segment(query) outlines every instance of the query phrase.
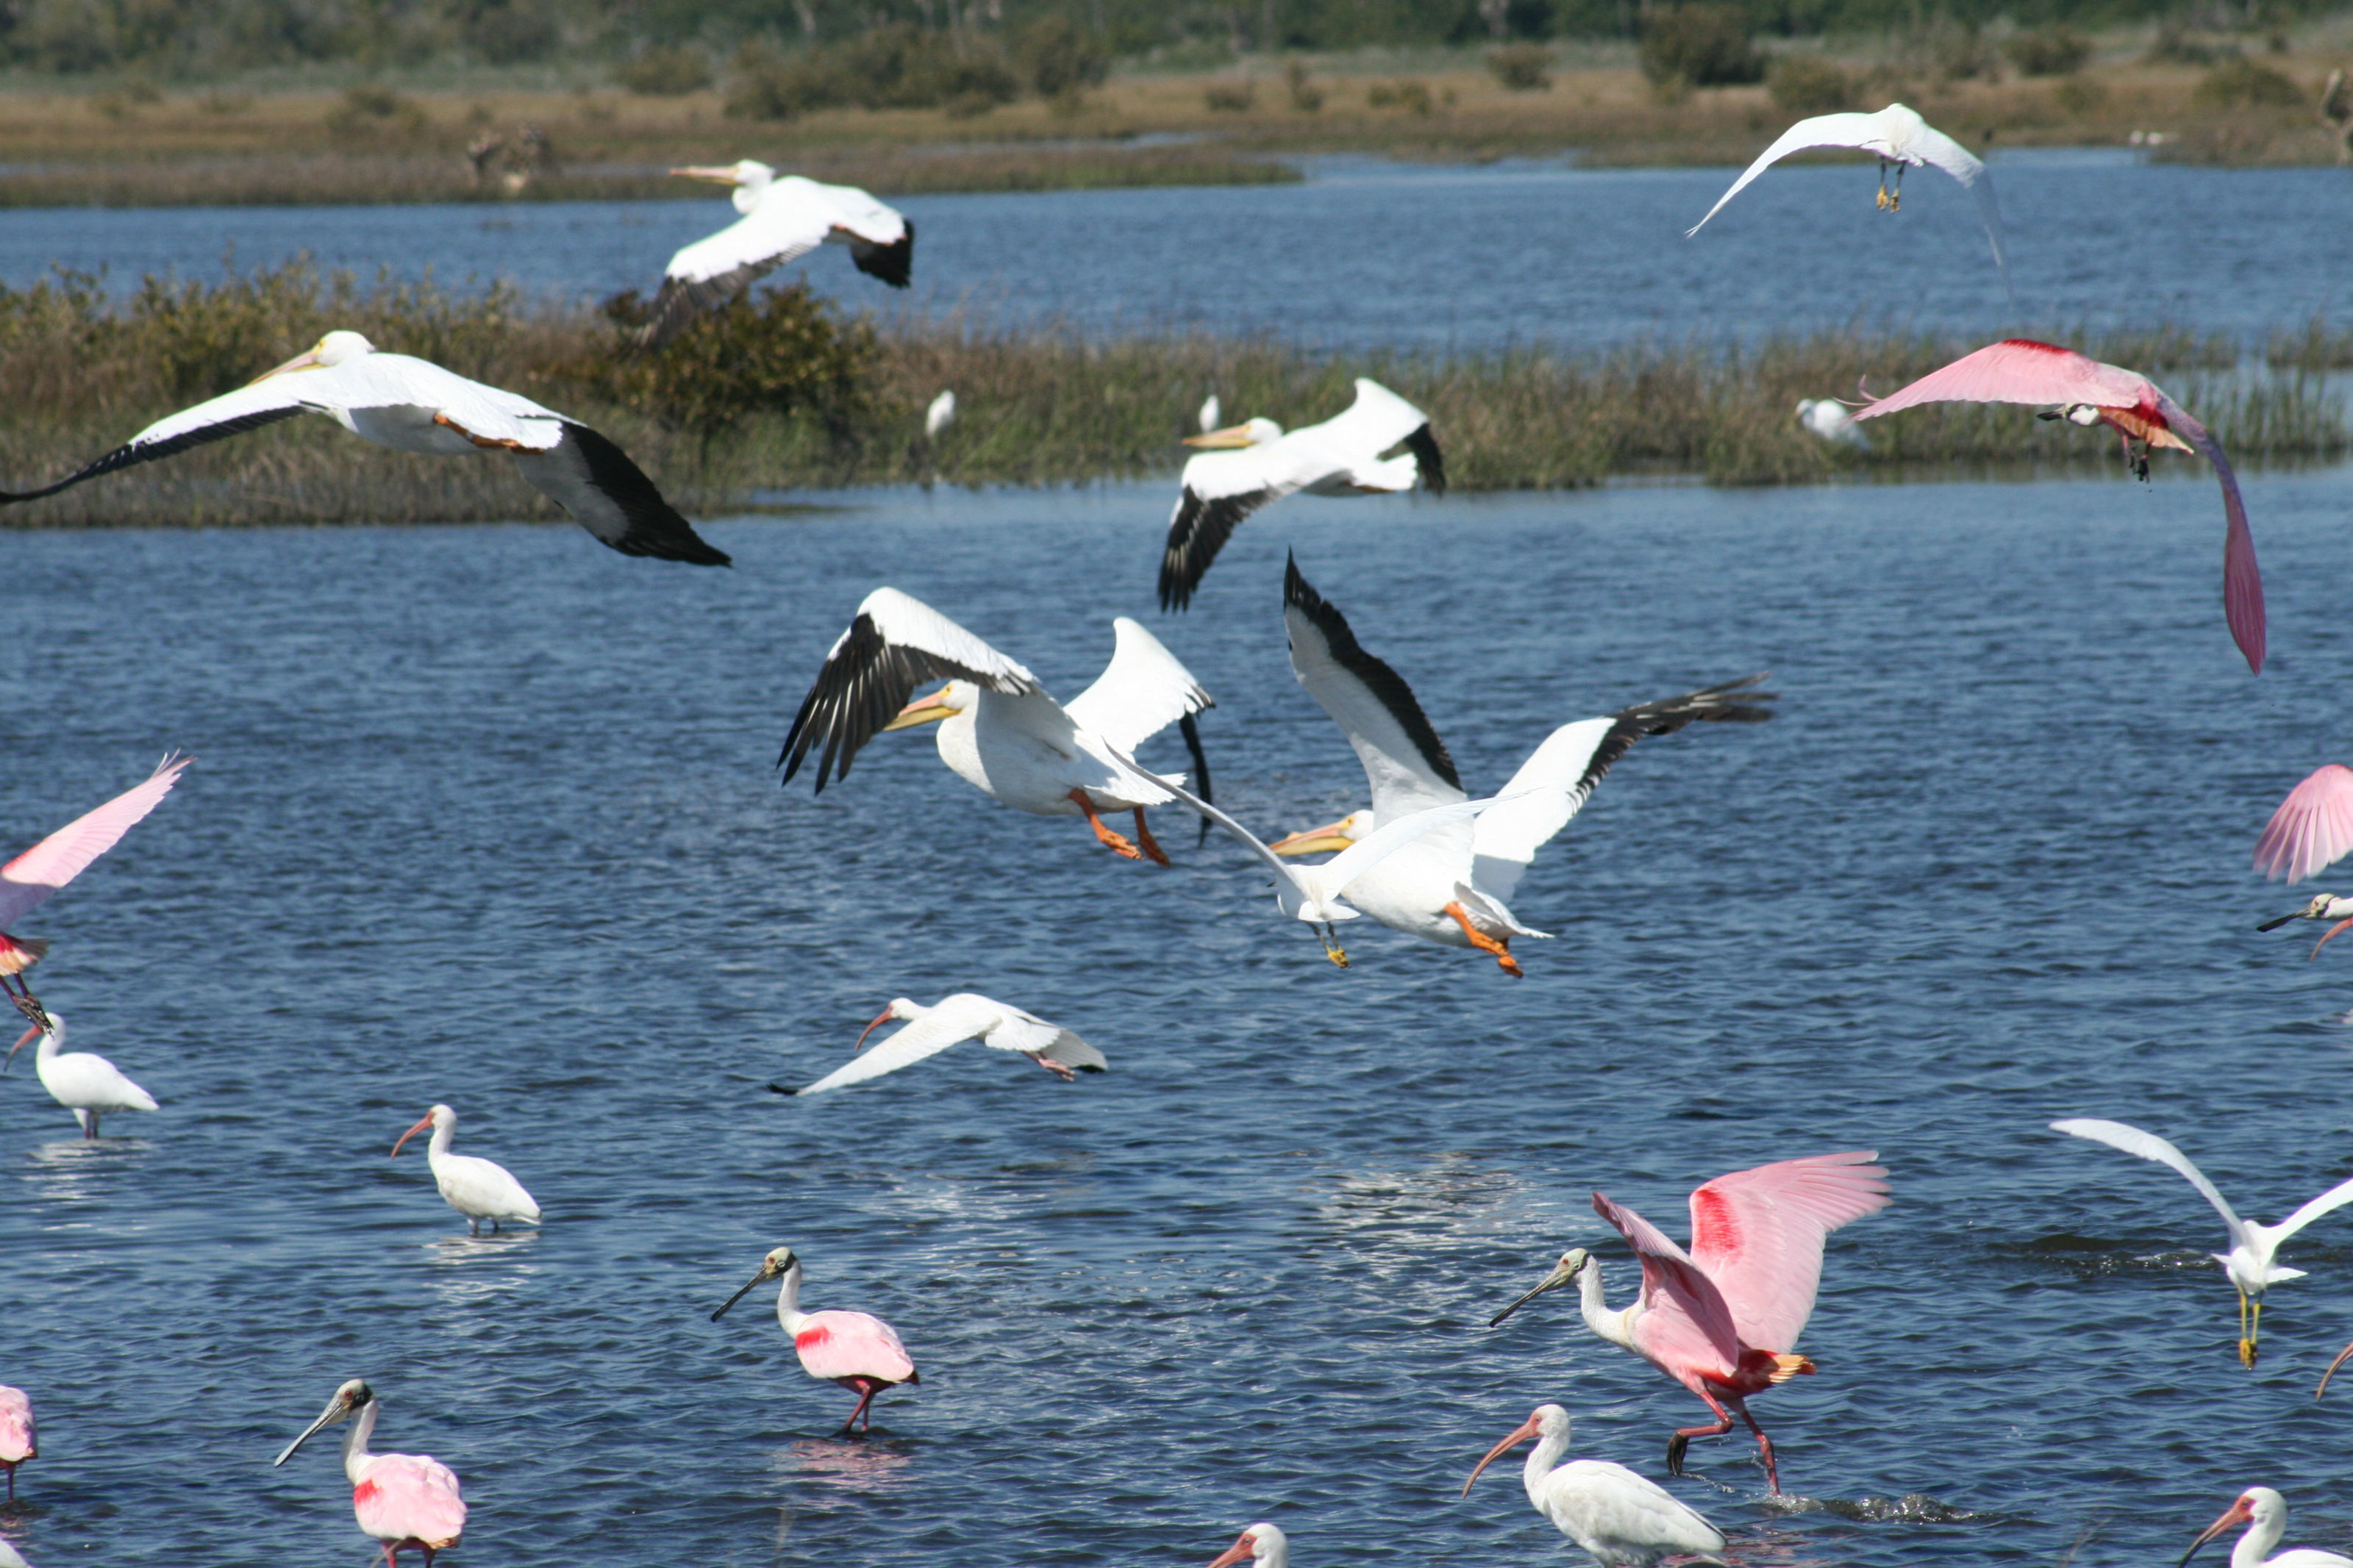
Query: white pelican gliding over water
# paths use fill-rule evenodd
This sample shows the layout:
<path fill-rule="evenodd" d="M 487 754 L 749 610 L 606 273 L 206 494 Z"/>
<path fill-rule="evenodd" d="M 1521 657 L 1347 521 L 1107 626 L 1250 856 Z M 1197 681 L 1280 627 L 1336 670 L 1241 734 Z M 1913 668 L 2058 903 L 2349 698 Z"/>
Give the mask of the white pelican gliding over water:
<path fill-rule="evenodd" d="M 769 1088 L 785 1094 L 814 1095 L 880 1077 L 938 1054 L 965 1040 L 978 1037 L 988 1047 L 1021 1053 L 1065 1081 L 1074 1081 L 1077 1071 L 1103 1072 L 1108 1065 L 1102 1053 L 1071 1031 L 1019 1008 L 975 994 L 955 994 L 929 1007 L 904 997 L 897 998 L 860 1034 L 851 1061 L 797 1092 L 773 1084 Z M 910 1025 L 881 1041 L 873 1052 L 859 1054 L 868 1035 L 894 1019 Z"/>
<path fill-rule="evenodd" d="M 1487 952 L 1514 977 L 1522 973 L 1507 945 L 1514 935 L 1546 936 L 1522 925 L 1505 905 L 1534 856 L 1572 819 L 1612 764 L 1642 736 L 1670 733 L 1696 721 L 1757 722 L 1771 718 L 1774 694 L 1755 691 L 1760 676 L 1566 724 L 1549 734 L 1499 794 L 1511 799 L 1478 818 L 1430 836 L 1345 884 L 1347 900 L 1383 923 L 1430 942 Z M 1374 805 L 1335 822 L 1290 836 L 1271 847 L 1278 856 L 1344 849 L 1406 815 L 1465 798 L 1455 765 L 1407 683 L 1387 664 L 1360 647 L 1343 615 L 1309 585 L 1293 560 L 1285 572 L 1285 616 L 1294 675 L 1347 736 L 1364 766 Z"/>
<path fill-rule="evenodd" d="M 1286 433 L 1279 424 L 1263 417 L 1185 439 L 1187 445 L 1212 449 L 1187 461 L 1181 477 L 1181 494 L 1169 526 L 1157 587 L 1162 609 L 1183 609 L 1235 527 L 1257 509 L 1294 492 L 1335 496 L 1403 492 L 1419 483 L 1434 493 L 1445 492 L 1444 461 L 1426 415 L 1387 388 L 1358 377 L 1353 405 L 1334 418 Z M 1409 450 L 1386 460 L 1380 455 L 1402 445 Z"/>
<path fill-rule="evenodd" d="M 706 543 L 619 447 L 595 431 L 518 395 L 473 381 L 420 358 L 380 352 L 359 332 L 335 330 L 309 350 L 242 387 L 160 420 L 69 477 L 37 489 L 0 495 L 0 504 L 33 500 L 116 470 L 172 455 L 308 412 L 325 415 L 367 442 L 401 451 L 442 457 L 501 450 L 511 456 L 520 476 L 618 552 L 709 565 L 729 565 L 729 557 Z"/>
<path fill-rule="evenodd" d="M 1144 809 L 1176 799 L 1163 781 L 1125 762 L 1125 755 L 1172 722 L 1180 722 L 1199 773 L 1206 772 L 1192 717 L 1214 701 L 1174 656 L 1135 621 L 1116 617 L 1114 658 L 1095 682 L 1066 706 L 1055 702 L 1029 671 L 918 600 L 887 586 L 867 595 L 850 626 L 838 638 L 797 712 L 778 759 L 787 784 L 821 741 L 815 789 L 845 776 L 857 752 L 876 732 L 941 721 L 937 748 L 948 768 L 994 799 L 1031 815 L 1084 816 L 1101 842 L 1124 857 L 1168 863 L 1145 826 Z M 1133 811 L 1137 841 L 1132 842 L 1103 823 L 1102 812 Z M 948 683 L 936 692 L 910 700 L 919 682 L 944 679 Z"/>
<path fill-rule="evenodd" d="M 679 250 L 671 259 L 638 341 L 653 347 L 674 336 L 700 313 L 720 307 L 765 274 L 830 242 L 848 246 L 857 268 L 897 289 L 910 286 L 914 226 L 899 213 L 858 187 L 827 184 L 797 175 L 778 176 L 771 166 L 747 158 L 731 165 L 680 167 L 671 174 L 732 185 L 733 205 L 742 216 L 735 224 Z"/>

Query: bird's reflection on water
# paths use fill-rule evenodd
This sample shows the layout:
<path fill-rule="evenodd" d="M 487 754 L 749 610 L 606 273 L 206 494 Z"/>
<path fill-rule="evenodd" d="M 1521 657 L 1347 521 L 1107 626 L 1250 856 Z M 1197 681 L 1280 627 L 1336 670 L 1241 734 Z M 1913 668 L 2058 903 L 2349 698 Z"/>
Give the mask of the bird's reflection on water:
<path fill-rule="evenodd" d="M 105 1195 L 104 1184 L 111 1170 L 132 1163 L 150 1152 L 144 1139 L 111 1137 L 93 1140 L 72 1137 L 37 1146 L 23 1155 L 29 1167 L 25 1179 L 35 1199 L 58 1205 L 97 1200 Z M 110 1225 L 118 1229 L 135 1228 L 136 1222 L 124 1215 L 110 1215 Z"/>
<path fill-rule="evenodd" d="M 891 1489 L 911 1478 L 906 1473 L 913 1454 L 887 1441 L 806 1438 L 795 1441 L 772 1455 L 772 1468 L 780 1480 L 807 1477 L 829 1486 L 867 1493 L 877 1493 Z"/>
<path fill-rule="evenodd" d="M 480 1305 L 512 1291 L 539 1271 L 528 1250 L 540 1240 L 537 1230 L 519 1230 L 479 1237 L 461 1234 L 440 1236 L 422 1247 L 437 1271 L 428 1278 L 428 1287 L 444 1305 L 454 1308 Z M 491 1269 L 486 1266 L 501 1264 L 507 1268 Z"/>

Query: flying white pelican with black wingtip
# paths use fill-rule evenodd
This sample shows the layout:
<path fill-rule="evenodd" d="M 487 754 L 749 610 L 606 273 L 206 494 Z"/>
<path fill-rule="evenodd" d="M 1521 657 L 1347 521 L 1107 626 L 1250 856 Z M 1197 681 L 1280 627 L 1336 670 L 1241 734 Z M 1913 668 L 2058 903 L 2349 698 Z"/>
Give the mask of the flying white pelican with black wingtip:
<path fill-rule="evenodd" d="M 748 158 L 730 165 L 681 167 L 670 170 L 672 175 L 730 184 L 739 221 L 676 252 L 638 340 L 649 348 L 666 342 L 704 311 L 719 308 L 766 273 L 829 243 L 848 246 L 856 268 L 897 289 L 910 287 L 914 228 L 903 216 L 858 187 L 827 184 L 797 175 L 779 176 L 772 166 Z"/>
<path fill-rule="evenodd" d="M 1187 438 L 1185 445 L 1209 449 L 1187 461 L 1181 477 L 1181 493 L 1169 527 L 1157 584 L 1162 609 L 1185 609 L 1214 559 L 1239 523 L 1258 509 L 1295 492 L 1331 496 L 1398 493 L 1419 485 L 1439 495 L 1447 488 L 1442 456 L 1425 413 L 1370 379 L 1357 378 L 1353 405 L 1334 418 L 1286 433 L 1280 425 L 1264 417 Z M 1380 455 L 1401 446 L 1408 449 L 1391 458 Z"/>
<path fill-rule="evenodd" d="M 1145 810 L 1177 799 L 1162 780 L 1125 762 L 1126 754 L 1173 722 L 1178 723 L 1194 755 L 1197 783 L 1206 784 L 1206 764 L 1192 716 L 1215 704 L 1187 669 L 1141 625 L 1116 617 L 1114 657 L 1095 682 L 1067 705 L 1057 703 L 1029 671 L 934 610 L 898 590 L 885 587 L 870 594 L 831 650 L 797 714 L 778 760 L 787 784 L 820 742 L 815 790 L 846 775 L 853 758 L 875 733 L 940 721 L 937 749 L 946 766 L 990 797 L 1033 816 L 1085 816 L 1100 842 L 1124 857 L 1168 863 L 1145 825 Z M 1133 812 L 1137 837 L 1133 842 L 1104 824 L 1102 813 Z M 919 682 L 944 679 L 946 686 L 919 699 L 913 695 Z"/>
<path fill-rule="evenodd" d="M 443 457 L 496 450 L 511 455 L 520 476 L 618 552 L 708 565 L 728 565 L 731 558 L 706 543 L 619 447 L 590 428 L 512 392 L 472 381 L 421 358 L 380 352 L 360 332 L 339 329 L 248 385 L 173 415 L 63 479 L 26 492 L 0 492 L 0 505 L 30 500 L 132 466 L 158 459 L 306 413 L 323 414 L 367 442 L 401 451 Z"/>
<path fill-rule="evenodd" d="M 853 1059 L 798 1091 L 770 1084 L 771 1089 L 783 1094 L 814 1095 L 878 1078 L 934 1056 L 966 1039 L 979 1038 L 986 1047 L 1022 1054 L 1066 1082 L 1075 1081 L 1076 1072 L 1103 1073 L 1109 1065 L 1101 1052 L 1071 1030 L 1014 1006 L 977 994 L 955 994 L 930 1006 L 900 996 L 867 1026 L 853 1046 Z M 886 1037 L 872 1053 L 860 1053 L 864 1041 L 873 1030 L 895 1020 L 909 1026 Z"/>
<path fill-rule="evenodd" d="M 1487 952 L 1514 977 L 1523 973 L 1508 947 L 1513 936 L 1546 937 L 1521 924 L 1505 904 L 1535 855 L 1570 822 L 1612 764 L 1642 736 L 1671 733 L 1694 721 L 1765 721 L 1776 695 L 1755 690 L 1762 675 L 1563 725 L 1548 735 L 1499 794 L 1510 800 L 1470 823 L 1431 835 L 1344 886 L 1346 900 L 1385 924 L 1427 941 Z M 1309 584 L 1293 559 L 1285 571 L 1285 616 L 1294 675 L 1346 735 L 1365 769 L 1374 806 L 1279 840 L 1270 847 L 1278 856 L 1342 851 L 1409 813 L 1466 798 L 1455 765 L 1407 683 L 1388 664 L 1361 647 L 1344 616 Z"/>

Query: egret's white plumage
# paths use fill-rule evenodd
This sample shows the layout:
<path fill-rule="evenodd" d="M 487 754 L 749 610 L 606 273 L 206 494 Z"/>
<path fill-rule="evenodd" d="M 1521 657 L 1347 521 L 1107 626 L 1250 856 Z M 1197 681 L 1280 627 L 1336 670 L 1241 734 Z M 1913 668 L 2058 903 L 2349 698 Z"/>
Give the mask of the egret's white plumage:
<path fill-rule="evenodd" d="M 908 1025 L 828 1075 L 797 1092 L 805 1097 L 878 1078 L 934 1056 L 964 1040 L 978 1037 L 988 1047 L 1025 1054 L 1045 1069 L 1071 1081 L 1078 1071 L 1103 1072 L 1108 1066 L 1102 1053 L 1073 1032 L 1018 1007 L 976 994 L 955 994 L 930 1006 L 898 997 L 860 1035 L 856 1053 L 871 1030 L 895 1019 Z"/>
<path fill-rule="evenodd" d="M 1221 405 L 1218 394 L 1212 393 L 1206 397 L 1198 413 L 1198 423 L 1200 433 L 1208 435 L 1221 426 Z"/>
<path fill-rule="evenodd" d="M 429 1127 L 433 1131 L 427 1150 L 428 1167 L 446 1203 L 470 1220 L 472 1233 L 478 1235 L 481 1221 L 490 1220 L 495 1232 L 502 1220 L 539 1225 L 542 1210 L 518 1180 L 503 1167 L 487 1159 L 450 1152 L 458 1116 L 447 1104 L 437 1104 L 396 1141 L 390 1152 L 396 1157 L 409 1138 Z"/>
<path fill-rule="evenodd" d="M 48 1029 L 28 1028 L 12 1047 L 6 1058 L 0 1058 L 0 1069 L 26 1044 L 39 1038 L 35 1066 L 41 1083 L 59 1104 L 72 1110 L 87 1139 L 100 1137 L 100 1119 L 105 1112 L 131 1110 L 154 1111 L 159 1102 L 105 1058 L 89 1052 L 61 1052 L 67 1036 L 64 1015 L 51 1011 Z"/>
<path fill-rule="evenodd" d="M 413 355 L 382 353 L 357 331 L 337 331 L 253 383 L 166 417 L 66 479 L 27 492 L 0 492 L 0 504 L 32 500 L 133 465 L 152 461 L 308 412 L 324 415 L 371 444 L 413 454 L 453 456 L 501 450 L 512 458 L 520 475 L 605 543 L 620 552 L 711 565 L 728 565 L 730 558 L 705 543 L 618 446 L 586 426 L 516 394 L 473 381 Z"/>
<path fill-rule="evenodd" d="M 924 423 L 925 435 L 929 438 L 935 438 L 953 422 L 957 410 L 957 398 L 953 389 L 943 389 L 927 406 Z"/>
<path fill-rule="evenodd" d="M 1866 451 L 1869 447 L 1869 437 L 1856 423 L 1848 406 L 1835 399 L 1801 399 L 1796 405 L 1796 416 L 1801 426 L 1822 439 L 1843 443 Z"/>
<path fill-rule="evenodd" d="M 827 184 L 796 175 L 778 176 L 770 165 L 748 158 L 729 165 L 675 168 L 671 174 L 730 184 L 739 221 L 675 253 L 638 339 L 652 347 L 674 336 L 699 314 L 725 303 L 760 277 L 828 243 L 846 245 L 857 268 L 896 288 L 910 286 L 913 226 L 903 216 L 858 187 Z"/>
<path fill-rule="evenodd" d="M 2180 1562 L 2186 1565 L 2202 1546 L 2242 1523 L 2247 1528 L 2230 1555 L 2231 1568 L 2353 1568 L 2353 1557 L 2310 1548 L 2294 1549 L 2275 1556 L 2268 1555 L 2285 1534 L 2288 1510 L 2284 1497 L 2272 1488 L 2255 1487 L 2244 1490 L 2229 1510 L 2198 1536 Z"/>
<path fill-rule="evenodd" d="M 2267 1285 L 2304 1278 L 2305 1271 L 2279 1267 L 2273 1260 L 2278 1247 L 2313 1222 L 2353 1200 L 2353 1179 L 2343 1182 L 2308 1202 L 2275 1226 L 2242 1220 L 2194 1163 L 2168 1140 L 2128 1124 L 2096 1119 L 2069 1119 L 2050 1123 L 2053 1130 L 2105 1144 L 2170 1168 L 2189 1181 L 2222 1217 L 2232 1243 L 2229 1252 L 2212 1255 L 2239 1292 L 2242 1324 L 2239 1345 L 2242 1363 L 2253 1367 L 2257 1358 L 2261 1308 Z"/>
<path fill-rule="evenodd" d="M 1536 1407 L 1525 1424 L 1493 1447 L 1464 1482 L 1463 1496 L 1486 1467 L 1524 1440 L 1537 1439 L 1524 1467 L 1524 1485 L 1531 1505 L 1605 1568 L 1644 1568 L 1668 1555 L 1687 1554 L 1692 1561 L 1720 1564 L 1726 1539 L 1706 1519 L 1649 1479 L 1616 1463 L 1587 1459 L 1558 1463 L 1570 1445 L 1571 1418 L 1562 1405 L 1548 1404 Z"/>
<path fill-rule="evenodd" d="M 1405 491 L 1419 483 L 1437 494 L 1447 487 L 1443 460 L 1426 414 L 1370 379 L 1358 378 L 1351 406 L 1331 419 L 1286 433 L 1276 422 L 1262 417 L 1187 439 L 1187 445 L 1212 448 L 1187 462 L 1166 539 L 1157 589 L 1163 609 L 1184 608 L 1236 525 L 1261 507 L 1294 492 L 1339 496 Z M 1392 458 L 1380 455 L 1401 446 L 1408 449 Z"/>

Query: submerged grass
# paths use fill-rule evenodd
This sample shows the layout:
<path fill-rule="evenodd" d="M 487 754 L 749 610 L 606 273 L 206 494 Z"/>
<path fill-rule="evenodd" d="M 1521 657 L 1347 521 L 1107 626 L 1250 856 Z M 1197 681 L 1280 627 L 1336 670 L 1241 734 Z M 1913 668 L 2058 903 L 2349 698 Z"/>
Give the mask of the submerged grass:
<path fill-rule="evenodd" d="M 0 289 L 0 393 L 14 414 L 0 428 L 0 488 L 69 473 L 164 414 L 246 382 L 337 325 L 534 398 L 595 426 L 624 446 L 688 511 L 711 513 L 784 488 L 906 482 L 1049 484 L 1174 474 L 1198 405 L 1212 391 L 1237 417 L 1263 410 L 1299 425 L 1345 407 L 1356 375 L 1377 378 L 1430 412 L 1459 489 L 1568 489 L 1630 475 L 1694 476 L 1717 484 L 1805 483 L 1843 475 L 1909 479 L 2114 465 L 2113 440 L 2010 406 L 1936 405 L 1871 425 L 1868 451 L 1820 441 L 1795 423 L 1796 400 L 1893 388 L 1979 345 L 1945 335 L 1854 327 L 1744 345 L 1644 343 L 1601 351 L 1528 347 L 1478 353 L 1337 353 L 1269 341 L 1174 333 L 1094 340 L 1071 331 L 1003 331 L 958 318 L 892 323 L 844 320 L 797 289 L 722 312 L 651 360 L 629 358 L 616 312 L 317 273 L 300 265 L 209 285 L 153 280 L 118 303 L 89 279 L 63 275 L 25 290 Z M 0 510 L 0 525 L 50 526 L 445 521 L 555 515 L 504 463 L 413 457 L 368 447 L 321 419 L 300 419 L 84 484 L 52 499 Z M 2159 376 L 2244 465 L 2334 460 L 2353 452 L 2342 388 L 2329 375 L 2353 363 L 2353 335 L 2317 321 L 2253 343 L 2177 330 L 2045 335 Z M 958 419 L 934 441 L 923 436 L 923 410 L 944 386 L 958 393 Z"/>

